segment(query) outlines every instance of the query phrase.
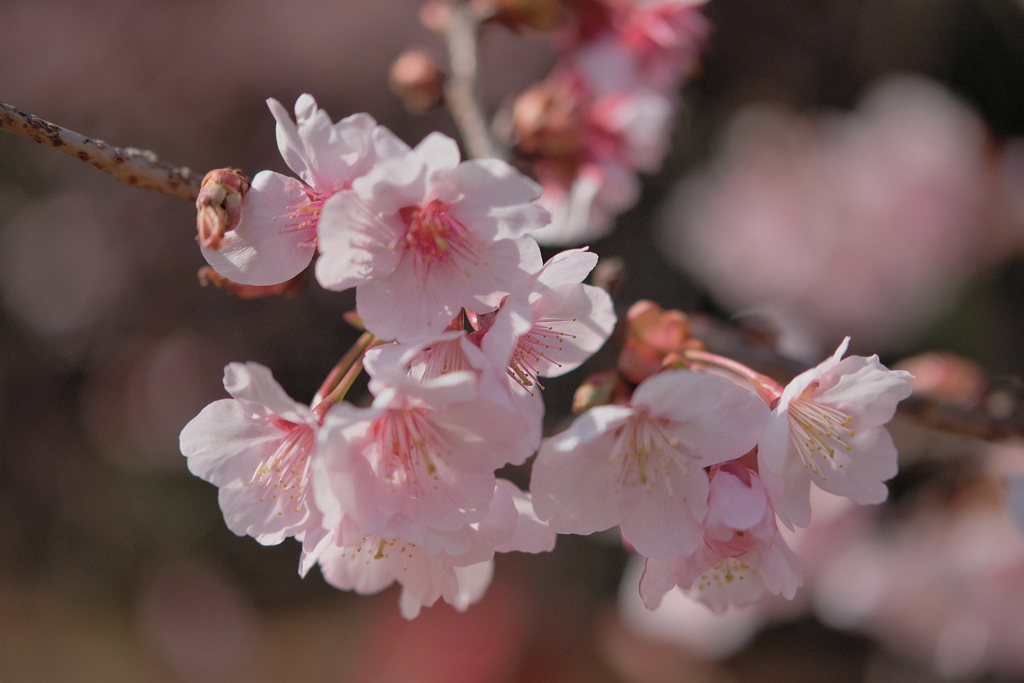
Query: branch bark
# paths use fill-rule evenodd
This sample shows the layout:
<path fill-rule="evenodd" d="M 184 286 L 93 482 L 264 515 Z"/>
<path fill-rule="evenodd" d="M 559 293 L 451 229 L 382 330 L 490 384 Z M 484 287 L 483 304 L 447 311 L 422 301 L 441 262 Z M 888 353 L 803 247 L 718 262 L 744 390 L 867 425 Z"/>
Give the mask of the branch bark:
<path fill-rule="evenodd" d="M 457 2 L 450 6 L 448 15 L 441 31 L 449 54 L 450 64 L 450 74 L 445 87 L 445 102 L 454 119 L 462 137 L 469 155 L 474 158 L 506 158 L 507 153 L 495 140 L 491 134 L 486 116 L 480 103 L 477 91 L 480 19 L 469 2 Z"/>
<path fill-rule="evenodd" d="M 155 190 L 195 201 L 199 193 L 202 176 L 194 173 L 188 167 L 177 167 L 160 161 L 154 152 L 132 148 L 121 148 L 92 139 L 32 115 L 23 112 L 8 104 L 0 103 L 0 129 L 7 130 L 72 156 L 114 176 L 119 181 L 132 187 Z"/>

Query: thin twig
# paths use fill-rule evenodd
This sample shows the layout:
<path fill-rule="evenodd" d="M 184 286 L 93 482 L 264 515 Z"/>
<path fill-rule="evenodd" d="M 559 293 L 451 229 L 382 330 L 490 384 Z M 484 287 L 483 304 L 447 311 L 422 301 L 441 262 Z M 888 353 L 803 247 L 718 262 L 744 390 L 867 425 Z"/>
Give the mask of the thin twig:
<path fill-rule="evenodd" d="M 505 158 L 507 154 L 490 134 L 487 118 L 479 101 L 477 90 L 480 19 L 468 2 L 458 2 L 450 5 L 448 18 L 441 31 L 449 53 L 451 71 L 445 87 L 445 102 L 455 121 L 470 156 L 476 158 Z"/>
<path fill-rule="evenodd" d="M 75 157 L 113 175 L 117 180 L 129 186 L 160 191 L 194 201 L 199 193 L 202 177 L 193 173 L 189 168 L 173 166 L 159 161 L 157 155 L 150 151 L 133 148 L 121 148 L 92 139 L 19 110 L 7 104 L 0 103 L 0 128 L 20 135 Z"/>

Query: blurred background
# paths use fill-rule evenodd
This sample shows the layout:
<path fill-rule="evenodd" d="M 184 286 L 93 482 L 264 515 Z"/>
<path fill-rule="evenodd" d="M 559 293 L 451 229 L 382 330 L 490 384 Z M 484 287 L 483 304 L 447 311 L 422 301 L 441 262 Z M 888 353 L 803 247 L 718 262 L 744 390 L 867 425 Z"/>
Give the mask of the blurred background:
<path fill-rule="evenodd" d="M 791 541 L 809 566 L 807 584 L 793 603 L 773 601 L 718 617 L 680 595 L 653 615 L 637 607 L 637 569 L 615 536 L 562 537 L 555 552 L 540 556 L 498 556 L 495 581 L 483 601 L 462 615 L 439 603 L 410 623 L 399 617 L 395 589 L 370 598 L 335 591 L 316 575 L 297 577 L 298 544 L 265 548 L 224 528 L 213 487 L 188 474 L 176 440 L 183 425 L 223 392 L 222 367 L 231 360 L 263 362 L 297 400 L 308 400 L 357 335 L 341 318 L 355 300 L 311 285 L 297 296 L 244 301 L 198 284 L 193 206 L 181 199 L 129 188 L 69 157 L 3 132 L 0 154 L 0 682 L 75 681 L 649 682 L 686 681 L 1009 681 L 1024 678 L 1024 542 L 1004 505 L 1005 491 L 1018 491 L 1024 456 L 1015 440 L 992 444 L 935 431 L 904 415 L 891 426 L 904 462 L 889 504 L 852 510 L 829 498 L 816 502 L 814 526 Z M 1019 0 L 712 0 L 705 11 L 714 28 L 701 66 L 683 92 L 684 106 L 662 173 L 645 178 L 641 201 L 593 251 L 625 262 L 619 310 L 640 298 L 748 327 L 803 363 L 815 363 L 849 333 L 855 353 L 881 353 L 888 364 L 923 351 L 942 348 L 978 364 L 919 368 L 918 375 L 975 379 L 1017 395 L 1024 364 L 1024 6 Z M 419 0 L 203 0 L 4 0 L 0 6 L 0 101 L 112 144 L 144 148 L 200 173 L 219 167 L 288 172 L 276 149 L 267 96 L 289 105 L 307 91 L 336 119 L 364 110 L 413 145 L 431 130 L 456 134 L 445 111 L 408 115 L 386 86 L 389 65 L 406 47 L 421 46 L 443 60 L 443 47 L 418 21 Z M 485 30 L 482 67 L 484 103 L 492 113 L 548 71 L 556 59 L 547 35 Z M 546 390 L 549 433 L 565 426 L 574 385 L 615 360 L 613 348 Z M 949 400 L 975 400 L 974 388 L 960 384 Z"/>

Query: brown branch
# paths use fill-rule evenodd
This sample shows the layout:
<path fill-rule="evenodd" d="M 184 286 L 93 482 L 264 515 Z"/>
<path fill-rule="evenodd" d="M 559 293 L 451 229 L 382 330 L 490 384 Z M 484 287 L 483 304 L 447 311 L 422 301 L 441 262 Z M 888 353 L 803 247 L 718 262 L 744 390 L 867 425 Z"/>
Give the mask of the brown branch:
<path fill-rule="evenodd" d="M 159 161 L 154 152 L 132 148 L 121 148 L 92 139 L 19 110 L 7 104 L 0 103 L 0 129 L 7 130 L 75 157 L 113 175 L 119 181 L 129 186 L 160 191 L 194 201 L 199 194 L 201 178 L 186 167 L 177 167 Z"/>
<path fill-rule="evenodd" d="M 474 158 L 505 158 L 507 154 L 491 135 L 487 119 L 477 93 L 479 38 L 481 18 L 471 4 L 463 1 L 452 4 L 448 9 L 447 16 L 440 29 L 449 53 L 451 71 L 445 86 L 445 102 L 454 119 L 462 137 L 469 155 Z"/>

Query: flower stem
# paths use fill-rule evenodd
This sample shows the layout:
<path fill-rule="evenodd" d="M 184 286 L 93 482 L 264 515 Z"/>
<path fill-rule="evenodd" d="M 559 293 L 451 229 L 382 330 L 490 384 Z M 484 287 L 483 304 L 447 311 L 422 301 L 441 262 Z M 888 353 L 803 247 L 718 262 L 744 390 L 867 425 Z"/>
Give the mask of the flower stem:
<path fill-rule="evenodd" d="M 705 351 L 693 349 L 684 351 L 683 356 L 686 360 L 705 365 L 713 366 L 727 370 L 751 382 L 760 397 L 769 405 L 782 395 L 784 388 L 772 378 L 757 372 L 737 361 Z"/>
<path fill-rule="evenodd" d="M 362 370 L 362 358 L 367 350 L 384 342 L 369 332 L 364 332 L 333 369 L 313 398 L 314 412 L 322 419 L 328 409 L 338 401 L 342 400 Z"/>
<path fill-rule="evenodd" d="M 451 4 L 447 20 L 440 32 L 449 52 L 451 72 L 445 87 L 445 102 L 458 128 L 471 158 L 503 158 L 507 155 L 490 134 L 489 126 L 477 93 L 480 20 L 470 2 L 462 1 Z"/>

